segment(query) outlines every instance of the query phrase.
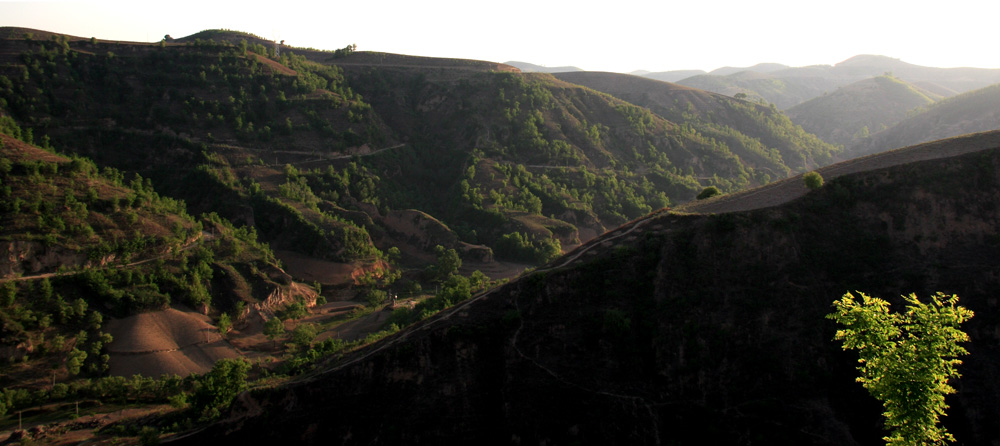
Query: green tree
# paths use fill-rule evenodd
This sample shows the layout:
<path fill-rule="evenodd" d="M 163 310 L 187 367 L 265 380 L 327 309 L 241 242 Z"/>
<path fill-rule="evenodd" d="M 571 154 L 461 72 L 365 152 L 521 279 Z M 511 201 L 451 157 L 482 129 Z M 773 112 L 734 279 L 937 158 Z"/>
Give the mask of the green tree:
<path fill-rule="evenodd" d="M 9 281 L 3 283 L 0 287 L 0 306 L 5 307 L 9 307 L 13 305 L 16 299 L 17 289 L 13 281 Z"/>
<path fill-rule="evenodd" d="M 284 323 L 280 318 L 274 317 L 266 322 L 263 329 L 263 334 L 269 338 L 272 342 L 278 337 L 285 333 Z"/>
<path fill-rule="evenodd" d="M 203 420 L 210 420 L 218 417 L 221 410 L 228 406 L 239 393 L 247 389 L 247 377 L 251 365 L 244 359 L 221 359 L 215 363 L 212 369 L 199 380 L 192 396 L 191 406 L 201 415 Z"/>
<path fill-rule="evenodd" d="M 437 263 L 435 267 L 435 274 L 438 280 L 443 280 L 456 273 L 463 263 L 455 249 L 446 249 L 440 245 L 436 245 L 434 249 L 437 259 Z"/>
<path fill-rule="evenodd" d="M 292 320 L 299 319 L 304 317 L 308 314 L 308 310 L 304 302 L 294 302 L 287 305 L 284 311 L 284 317 Z"/>
<path fill-rule="evenodd" d="M 76 348 L 74 348 L 68 353 L 66 366 L 68 371 L 71 375 L 76 375 L 80 373 L 80 369 L 87 357 L 87 353 Z"/>
<path fill-rule="evenodd" d="M 701 191 L 696 197 L 697 200 L 707 199 L 708 198 L 722 194 L 721 191 L 715 186 L 708 186 Z"/>
<path fill-rule="evenodd" d="M 387 260 L 390 264 L 396 265 L 400 262 L 401 258 L 401 252 L 398 247 L 393 246 L 389 248 L 386 252 L 386 256 Z"/>
<path fill-rule="evenodd" d="M 304 349 L 307 349 L 311 347 L 313 341 L 318 333 L 318 330 L 315 324 L 306 323 L 298 325 L 293 331 L 292 336 L 292 342 Z"/>
<path fill-rule="evenodd" d="M 822 177 L 818 172 L 812 171 L 804 174 L 803 179 L 806 186 L 809 190 L 814 190 L 819 188 L 823 185 L 824 181 Z"/>
<path fill-rule="evenodd" d="M 930 445 L 954 441 L 954 437 L 938 424 L 948 406 L 945 402 L 945 395 L 956 392 L 947 382 L 951 378 L 960 376 L 956 368 L 962 362 L 956 357 L 969 353 L 958 343 L 970 340 L 967 334 L 959 329 L 960 324 L 973 317 L 973 312 L 957 304 L 959 297 L 938 292 L 926 303 L 920 301 L 914 293 L 903 297 L 907 305 L 904 313 L 890 313 L 887 301 L 860 293 L 860 302 L 849 292 L 833 303 L 836 311 L 826 316 L 844 327 L 836 332 L 835 339 L 843 341 L 843 349 L 859 350 L 859 369 L 861 375 L 857 380 L 875 397 L 883 402 L 885 423 L 891 434 L 883 438 L 889 445 Z"/>
<path fill-rule="evenodd" d="M 229 331 L 232 325 L 230 317 L 227 313 L 222 313 L 218 321 L 217 326 L 220 333 L 224 335 Z"/>

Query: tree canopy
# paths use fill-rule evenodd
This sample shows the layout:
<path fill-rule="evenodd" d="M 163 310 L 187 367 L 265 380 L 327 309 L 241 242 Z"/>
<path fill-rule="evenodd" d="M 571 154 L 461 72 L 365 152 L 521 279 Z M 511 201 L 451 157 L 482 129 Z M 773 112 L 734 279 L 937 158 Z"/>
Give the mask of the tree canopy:
<path fill-rule="evenodd" d="M 939 426 L 939 418 L 949 406 L 945 402 L 945 396 L 956 391 L 948 383 L 949 378 L 961 376 L 956 369 L 961 362 L 957 357 L 969 353 L 958 343 L 969 341 L 969 336 L 958 327 L 973 316 L 973 312 L 956 304 L 959 298 L 955 295 L 947 296 L 939 291 L 926 303 L 920 301 L 914 293 L 903 297 L 907 305 L 904 313 L 890 313 L 890 305 L 887 301 L 860 293 L 860 301 L 850 292 L 832 304 L 836 311 L 826 316 L 842 326 L 836 333 L 835 340 L 842 340 L 844 349 L 858 350 L 860 355 L 858 369 L 861 375 L 857 380 L 875 397 L 883 402 L 886 428 L 892 432 L 884 438 L 889 445 L 913 445 L 940 444 L 956 440 L 943 426 Z"/>

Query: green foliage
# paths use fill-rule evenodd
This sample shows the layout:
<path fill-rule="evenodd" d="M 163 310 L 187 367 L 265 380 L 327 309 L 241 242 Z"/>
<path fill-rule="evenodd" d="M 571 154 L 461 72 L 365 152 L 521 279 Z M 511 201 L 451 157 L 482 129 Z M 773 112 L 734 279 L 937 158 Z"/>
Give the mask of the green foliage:
<path fill-rule="evenodd" d="M 371 307 L 376 307 L 385 303 L 388 298 L 388 293 L 383 290 L 374 289 L 368 290 L 365 294 L 365 299 L 367 304 Z"/>
<path fill-rule="evenodd" d="M 229 331 L 232 326 L 232 322 L 228 313 L 222 313 L 219 318 L 217 325 L 219 331 L 223 336 Z"/>
<path fill-rule="evenodd" d="M 926 303 L 920 301 L 914 293 L 903 297 L 907 305 L 904 313 L 890 313 L 887 301 L 860 293 L 861 301 L 849 292 L 833 303 L 836 311 L 826 316 L 842 326 L 836 333 L 835 339 L 842 341 L 844 350 L 858 350 L 860 356 L 858 370 L 862 373 L 858 380 L 875 397 L 883 402 L 886 427 L 892 431 L 884 439 L 888 444 L 909 445 L 941 444 L 955 439 L 938 421 L 948 407 L 945 401 L 945 395 L 956 392 L 948 383 L 949 378 L 960 377 L 956 367 L 962 362 L 957 357 L 968 353 L 959 343 L 969 341 L 969 336 L 958 327 L 973 316 L 973 312 L 958 305 L 958 296 L 938 292 Z"/>
<path fill-rule="evenodd" d="M 803 180 L 807 188 L 814 190 L 819 188 L 823 185 L 824 181 L 821 175 L 818 172 L 812 171 L 807 173 L 803 175 Z"/>
<path fill-rule="evenodd" d="M 264 325 L 263 334 L 273 341 L 278 337 L 285 333 L 284 323 L 279 317 L 275 317 L 268 320 Z"/>
<path fill-rule="evenodd" d="M 140 429 L 138 438 L 140 445 L 145 446 L 155 446 L 160 444 L 160 433 L 158 429 L 154 427 L 150 426 L 144 426 Z M 161 45 L 163 43 L 161 40 Z"/>
<path fill-rule="evenodd" d="M 76 375 L 80 373 L 83 364 L 87 357 L 87 353 L 75 348 L 68 353 L 67 358 L 66 366 L 68 371 L 71 375 Z"/>
<path fill-rule="evenodd" d="M 527 262 L 539 264 L 546 263 L 558 257 L 561 253 L 562 249 L 561 244 L 557 239 L 551 238 L 538 238 L 533 240 L 528 236 L 518 232 L 513 232 L 501 236 L 494 246 L 494 252 L 500 258 L 516 261 Z"/>
<path fill-rule="evenodd" d="M 305 317 L 308 313 L 305 303 L 301 302 L 292 302 L 286 306 L 282 314 L 283 318 L 292 320 L 299 319 Z"/>
<path fill-rule="evenodd" d="M 442 280 L 456 273 L 461 266 L 462 262 L 456 250 L 452 249 L 446 249 L 440 245 L 436 245 L 434 251 L 437 258 L 436 265 L 433 267 L 435 279 Z"/>
<path fill-rule="evenodd" d="M 318 327 L 314 324 L 305 323 L 307 324 L 300 324 L 293 330 L 291 338 L 292 342 L 303 349 L 307 349 L 311 347 L 313 341 L 318 333 Z"/>
<path fill-rule="evenodd" d="M 701 200 L 713 197 L 721 194 L 721 191 L 717 187 L 713 186 L 708 186 L 701 191 L 696 197 L 697 200 Z"/>
<path fill-rule="evenodd" d="M 247 389 L 247 377 L 251 365 L 244 359 L 222 359 L 217 362 L 210 371 L 199 380 L 192 395 L 191 404 L 193 410 L 204 420 L 212 420 L 218 417 L 221 410 L 225 409 L 239 393 Z"/>

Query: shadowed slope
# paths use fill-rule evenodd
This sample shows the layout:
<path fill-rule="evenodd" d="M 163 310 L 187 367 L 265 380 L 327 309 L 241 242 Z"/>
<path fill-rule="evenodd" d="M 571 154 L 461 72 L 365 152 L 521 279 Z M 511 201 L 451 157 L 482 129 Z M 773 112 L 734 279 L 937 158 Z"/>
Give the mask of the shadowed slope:
<path fill-rule="evenodd" d="M 654 214 L 624 225 L 530 275 L 452 308 L 287 386 L 242 394 L 226 421 L 178 441 L 184 445 L 276 439 L 297 444 L 457 444 L 507 442 L 607 444 L 875 444 L 880 440 L 879 405 L 854 381 L 856 358 L 831 341 L 836 325 L 824 319 L 832 301 L 848 290 L 858 289 L 890 299 L 911 291 L 923 296 L 935 290 L 958 294 L 977 315 L 966 328 L 972 338 L 946 424 L 960 441 L 977 445 L 1000 434 L 993 421 L 1000 415 L 995 377 L 1000 369 L 994 290 L 1000 285 L 998 237 L 995 210 L 1000 203 L 1000 150 L 992 150 L 844 175 L 801 200 L 766 209 L 721 215 Z"/>

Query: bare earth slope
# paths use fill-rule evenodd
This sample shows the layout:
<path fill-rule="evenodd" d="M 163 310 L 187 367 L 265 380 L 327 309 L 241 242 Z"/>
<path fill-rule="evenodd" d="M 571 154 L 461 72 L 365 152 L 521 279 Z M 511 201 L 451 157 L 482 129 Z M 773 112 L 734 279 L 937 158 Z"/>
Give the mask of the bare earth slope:
<path fill-rule="evenodd" d="M 1000 131 L 995 131 L 968 135 L 889 151 L 858 158 L 822 168 L 816 170 L 828 181 L 841 175 L 883 168 L 913 162 L 943 158 L 1000 147 Z M 675 209 L 682 212 L 699 213 L 725 213 L 770 207 L 785 203 L 802 196 L 808 192 L 800 175 L 750 190 L 701 201 L 693 201 L 680 206 Z"/>
<path fill-rule="evenodd" d="M 192 373 L 206 373 L 218 359 L 237 357 L 239 353 L 222 338 L 206 316 L 187 310 L 171 308 L 165 310 L 134 315 L 130 317 L 109 321 L 108 328 L 114 339 L 107 349 L 111 356 L 110 373 L 118 376 L 175 374 L 186 376 Z"/>

